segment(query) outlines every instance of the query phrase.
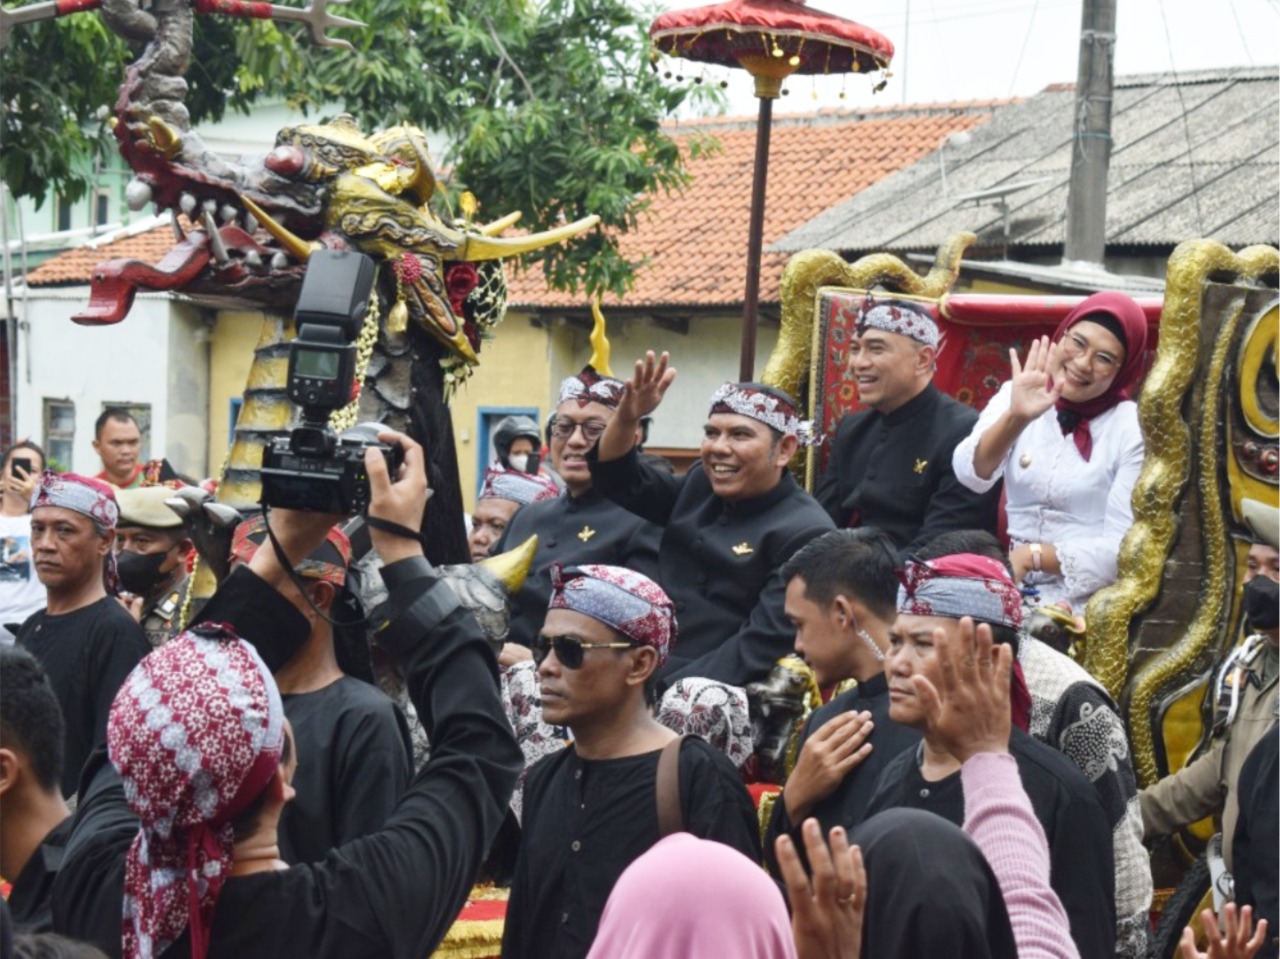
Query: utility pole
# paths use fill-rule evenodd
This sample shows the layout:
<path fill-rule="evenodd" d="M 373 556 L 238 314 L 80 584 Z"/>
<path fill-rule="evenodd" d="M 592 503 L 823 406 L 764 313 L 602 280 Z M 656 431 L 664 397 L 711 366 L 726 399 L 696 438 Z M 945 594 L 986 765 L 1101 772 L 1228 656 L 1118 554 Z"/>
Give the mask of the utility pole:
<path fill-rule="evenodd" d="M 1106 238 L 1105 229 L 1108 170 L 1112 144 L 1111 131 L 1116 13 L 1116 0 L 1083 0 L 1083 8 L 1075 102 L 1074 131 L 1064 253 L 1064 262 L 1103 263 Z"/>

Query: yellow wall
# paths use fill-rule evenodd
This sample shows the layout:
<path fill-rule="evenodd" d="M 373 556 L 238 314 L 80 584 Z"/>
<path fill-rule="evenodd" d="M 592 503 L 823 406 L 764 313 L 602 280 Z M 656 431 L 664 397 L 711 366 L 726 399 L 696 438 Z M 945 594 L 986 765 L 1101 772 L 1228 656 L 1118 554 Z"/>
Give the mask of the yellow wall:
<path fill-rule="evenodd" d="M 220 311 L 216 317 L 210 341 L 210 372 L 208 434 L 209 438 L 208 463 L 209 474 L 218 478 L 231 442 L 230 401 L 243 395 L 255 348 L 261 332 L 263 313 L 248 311 Z"/>
<path fill-rule="evenodd" d="M 457 449 L 460 480 L 465 510 L 472 511 L 478 477 L 477 452 L 479 440 L 479 407 L 524 407 L 537 409 L 537 421 L 543 425 L 554 401 L 552 367 L 564 368 L 565 360 L 552 355 L 563 351 L 554 347 L 547 331 L 533 326 L 527 315 L 511 312 L 497 328 L 495 338 L 484 342 L 480 354 L 481 364 L 453 397 L 450 404 Z"/>

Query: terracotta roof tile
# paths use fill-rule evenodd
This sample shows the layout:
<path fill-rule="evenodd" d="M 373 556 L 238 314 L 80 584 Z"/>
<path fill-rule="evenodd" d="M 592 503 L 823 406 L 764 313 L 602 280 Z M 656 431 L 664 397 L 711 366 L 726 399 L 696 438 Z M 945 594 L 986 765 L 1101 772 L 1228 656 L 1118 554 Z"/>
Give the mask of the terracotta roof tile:
<path fill-rule="evenodd" d="M 87 285 L 97 264 L 113 259 L 136 259 L 149 264 L 156 264 L 175 243 L 172 226 L 165 223 L 138 233 L 135 228 L 125 228 L 125 232 L 132 232 L 118 239 L 81 246 L 56 255 L 29 272 L 26 279 L 28 286 Z M 181 221 L 185 230 L 192 230 L 194 225 L 182 217 Z"/>
<path fill-rule="evenodd" d="M 668 126 L 686 150 L 692 135 L 713 135 L 720 149 L 687 162 L 692 181 L 682 193 L 655 195 L 634 231 L 620 235 L 620 251 L 630 259 L 648 259 L 638 271 L 635 286 L 623 299 L 607 295 L 603 303 L 630 308 L 663 307 L 717 307 L 741 304 L 745 282 L 745 260 L 755 142 L 755 118 L 712 118 Z M 935 149 L 946 134 L 978 126 L 990 118 L 992 109 L 1011 101 L 979 101 L 775 117 L 771 137 L 764 233 L 765 247 L 804 222 Z M 547 290 L 540 268 L 513 275 L 510 285 L 511 304 L 545 309 L 586 307 L 585 297 Z M 777 302 L 777 286 L 787 255 L 766 253 L 762 260 L 760 302 Z"/>

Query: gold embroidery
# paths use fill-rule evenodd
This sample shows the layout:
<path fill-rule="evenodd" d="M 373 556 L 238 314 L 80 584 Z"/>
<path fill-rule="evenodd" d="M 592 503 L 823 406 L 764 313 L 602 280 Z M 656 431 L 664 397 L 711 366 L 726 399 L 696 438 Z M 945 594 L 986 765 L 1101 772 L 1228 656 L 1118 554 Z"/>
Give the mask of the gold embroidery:
<path fill-rule="evenodd" d="M 754 552 L 754 549 L 745 541 L 742 543 L 732 547 L 732 552 L 736 555 L 741 556 L 750 554 Z"/>
<path fill-rule="evenodd" d="M 923 459 L 917 459 L 913 469 L 916 474 L 922 474 L 928 465 L 928 461 Z"/>
<path fill-rule="evenodd" d="M 585 543 L 591 539 L 597 532 L 588 525 L 584 525 L 583 529 L 577 534 L 577 538 L 578 538 Z"/>

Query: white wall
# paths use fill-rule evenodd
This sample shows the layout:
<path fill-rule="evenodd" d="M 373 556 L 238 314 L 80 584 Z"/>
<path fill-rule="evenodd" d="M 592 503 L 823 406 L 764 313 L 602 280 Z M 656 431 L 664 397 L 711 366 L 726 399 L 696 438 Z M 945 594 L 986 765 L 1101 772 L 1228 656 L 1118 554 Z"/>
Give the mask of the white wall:
<path fill-rule="evenodd" d="M 648 440 L 650 446 L 691 448 L 699 445 L 711 394 L 725 382 L 738 380 L 741 321 L 740 315 L 695 317 L 689 321 L 688 335 L 663 329 L 644 319 L 626 319 L 606 316 L 611 347 L 611 369 L 616 376 L 626 378 L 632 374 L 635 360 L 642 357 L 646 350 L 668 351 L 679 374 L 654 417 Z M 586 331 L 564 325 L 556 331 L 558 335 L 573 337 L 573 372 L 580 370 L 590 357 L 591 350 Z M 762 371 L 777 339 L 777 326 L 761 324 L 758 328 L 756 351 L 756 376 Z M 554 379 L 552 386 L 558 388 L 559 379 Z"/>
<path fill-rule="evenodd" d="M 43 399 L 70 399 L 75 405 L 75 432 L 71 470 L 89 475 L 99 472 L 102 466 L 92 447 L 94 423 L 106 402 L 144 403 L 151 404 L 150 456 L 167 456 L 179 472 L 204 476 L 207 441 L 208 365 L 202 342 L 204 324 L 199 311 L 189 305 L 177 304 L 164 294 L 139 294 L 128 316 L 115 326 L 87 327 L 71 323 L 70 316 L 88 303 L 88 287 L 30 290 L 25 311 L 26 329 L 20 331 L 17 360 L 17 435 L 44 443 Z"/>

